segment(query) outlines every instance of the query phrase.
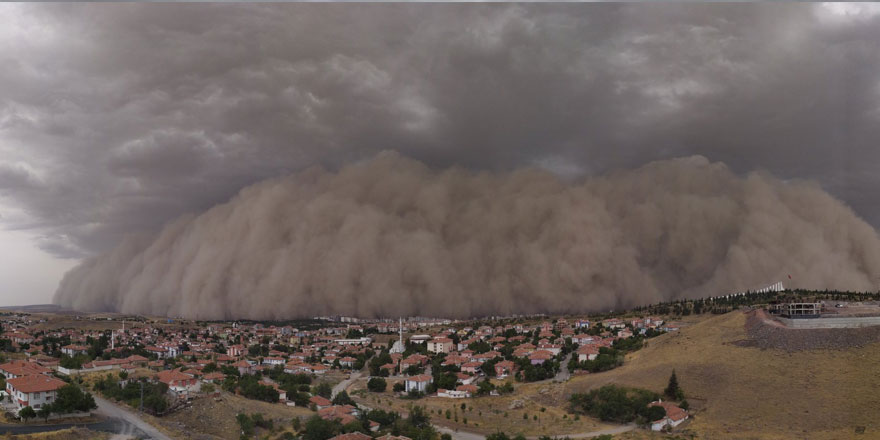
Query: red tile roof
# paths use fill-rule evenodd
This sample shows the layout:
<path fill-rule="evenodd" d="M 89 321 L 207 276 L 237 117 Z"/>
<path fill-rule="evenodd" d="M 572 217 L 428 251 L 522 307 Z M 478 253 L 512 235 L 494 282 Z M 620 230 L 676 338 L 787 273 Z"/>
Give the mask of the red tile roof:
<path fill-rule="evenodd" d="M 67 384 L 66 382 L 52 377 L 40 374 L 33 375 L 28 375 L 7 380 L 7 383 L 11 385 L 14 389 L 25 393 L 29 393 L 49 391 L 53 391 Z"/>
<path fill-rule="evenodd" d="M 14 360 L 0 365 L 0 370 L 4 371 L 16 376 L 20 376 L 49 373 L 51 370 L 34 363 L 20 360 Z"/>

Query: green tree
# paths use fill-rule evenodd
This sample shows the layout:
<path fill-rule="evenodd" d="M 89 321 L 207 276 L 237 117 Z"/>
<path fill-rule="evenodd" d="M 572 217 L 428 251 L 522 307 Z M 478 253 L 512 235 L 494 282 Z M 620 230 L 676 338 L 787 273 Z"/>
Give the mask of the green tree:
<path fill-rule="evenodd" d="M 661 406 L 649 406 L 645 412 L 645 416 L 649 422 L 653 422 L 662 419 L 666 416 L 666 410 Z"/>
<path fill-rule="evenodd" d="M 80 387 L 72 383 L 63 386 L 58 389 L 56 400 L 52 404 L 52 412 L 63 414 L 75 412 L 83 412 L 98 408 L 92 395 L 88 392 L 84 392 Z"/>
<path fill-rule="evenodd" d="M 336 435 L 342 431 L 342 426 L 338 421 L 332 420 L 323 420 L 320 416 L 316 415 L 308 419 L 305 425 L 302 437 L 303 440 L 326 440 Z"/>
<path fill-rule="evenodd" d="M 332 388 L 329 383 L 323 382 L 316 385 L 313 389 L 313 394 L 321 396 L 325 398 L 331 398 L 332 392 Z"/>
<path fill-rule="evenodd" d="M 28 406 L 26 406 L 19 411 L 19 416 L 26 422 L 30 419 L 35 418 L 37 415 L 35 411 L 32 407 Z"/>
<path fill-rule="evenodd" d="M 40 409 L 36 411 L 36 415 L 48 422 L 48 418 L 51 416 L 52 412 L 52 405 L 50 404 L 44 404 Z"/>
<path fill-rule="evenodd" d="M 380 377 L 373 377 L 368 381 L 367 386 L 368 390 L 372 392 L 383 392 L 387 389 L 387 384 L 386 380 Z"/>
<path fill-rule="evenodd" d="M 240 427 L 241 433 L 241 438 L 248 438 L 252 436 L 254 432 L 254 421 L 248 415 L 243 413 L 238 413 L 236 419 Z"/>
<path fill-rule="evenodd" d="M 667 398 L 675 400 L 679 400 L 683 399 L 683 392 L 680 387 L 677 378 L 676 374 L 673 368 L 667 387 L 664 391 L 664 394 Z"/>
<path fill-rule="evenodd" d="M 356 404 L 351 398 L 346 391 L 343 390 L 334 397 L 332 401 L 333 405 L 349 405 L 356 406 Z"/>

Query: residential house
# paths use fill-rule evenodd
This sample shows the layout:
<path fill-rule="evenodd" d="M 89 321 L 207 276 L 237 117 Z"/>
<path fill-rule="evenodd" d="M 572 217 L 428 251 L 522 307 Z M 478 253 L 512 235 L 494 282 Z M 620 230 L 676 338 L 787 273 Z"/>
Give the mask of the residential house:
<path fill-rule="evenodd" d="M 6 380 L 6 392 L 12 398 L 18 410 L 30 405 L 33 409 L 39 409 L 44 405 L 53 402 L 57 396 L 57 390 L 67 383 L 56 378 L 41 374 L 24 375 Z"/>
<path fill-rule="evenodd" d="M 8 379 L 31 375 L 48 374 L 52 371 L 51 370 L 35 363 L 19 360 L 12 360 L 8 362 L 0 365 L 0 372 Z"/>
<path fill-rule="evenodd" d="M 76 345 L 72 344 L 68 345 L 62 347 L 61 350 L 62 354 L 72 357 L 81 354 L 87 354 L 89 347 L 81 345 Z"/>
<path fill-rule="evenodd" d="M 173 370 L 166 370 L 158 372 L 158 381 L 164 383 L 168 386 L 170 392 L 180 395 L 184 395 L 190 392 L 195 392 L 199 391 L 200 387 L 199 381 L 195 378 L 193 374 L 184 373 L 178 369 Z"/>
<path fill-rule="evenodd" d="M 433 377 L 429 375 L 418 375 L 414 376 L 408 377 L 405 380 L 405 391 L 408 393 L 414 391 L 425 393 L 427 389 L 427 385 L 433 382 Z"/>
<path fill-rule="evenodd" d="M 505 360 L 496 363 L 494 367 L 495 371 L 495 374 L 498 379 L 502 379 L 514 374 L 515 370 L 515 363 L 509 360 Z"/>
<path fill-rule="evenodd" d="M 583 345 L 578 348 L 576 352 L 578 357 L 578 362 L 590 361 L 595 360 L 599 353 L 599 347 L 596 345 Z"/>
<path fill-rule="evenodd" d="M 649 406 L 661 406 L 666 412 L 666 417 L 651 423 L 651 427 L 652 431 L 660 431 L 668 426 L 672 428 L 676 427 L 688 419 L 688 412 L 671 402 L 664 402 L 661 400 L 649 403 Z"/>
<path fill-rule="evenodd" d="M 435 338 L 427 342 L 427 350 L 432 353 L 449 353 L 453 348 L 453 342 L 451 339 L 444 337 Z"/>

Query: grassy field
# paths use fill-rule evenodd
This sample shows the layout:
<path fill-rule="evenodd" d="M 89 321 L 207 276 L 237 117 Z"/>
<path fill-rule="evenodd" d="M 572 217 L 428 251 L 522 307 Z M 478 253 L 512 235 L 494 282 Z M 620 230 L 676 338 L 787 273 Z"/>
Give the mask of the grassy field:
<path fill-rule="evenodd" d="M 276 438 L 282 431 L 291 431 L 293 417 L 299 417 L 304 419 L 315 414 L 307 408 L 297 407 L 291 407 L 279 404 L 272 404 L 248 399 L 224 392 L 219 399 L 209 398 L 201 398 L 193 401 L 192 405 L 161 418 L 150 418 L 150 423 L 160 425 L 166 433 L 176 439 L 238 439 L 240 433 L 236 418 L 237 413 L 251 414 L 256 413 L 262 413 L 265 418 L 274 420 L 275 432 L 270 438 Z"/>
<path fill-rule="evenodd" d="M 598 430 L 611 426 L 586 417 L 578 417 L 568 412 L 564 406 L 543 403 L 542 399 L 554 389 L 549 383 L 543 386 L 531 385 L 518 385 L 530 391 L 503 396 L 487 396 L 468 399 L 456 399 L 429 397 L 416 400 L 398 399 L 391 392 L 379 393 L 363 393 L 364 397 L 354 396 L 355 400 L 372 408 L 390 409 L 406 412 L 410 405 L 424 406 L 429 411 L 433 423 L 449 428 L 487 434 L 501 430 L 508 433 L 521 433 L 528 436 L 539 435 L 550 432 L 554 434 L 568 434 Z M 348 389 L 355 391 L 365 387 L 362 380 Z M 388 380 L 388 391 L 393 386 L 394 380 Z M 448 410 L 450 418 L 445 418 Z"/>

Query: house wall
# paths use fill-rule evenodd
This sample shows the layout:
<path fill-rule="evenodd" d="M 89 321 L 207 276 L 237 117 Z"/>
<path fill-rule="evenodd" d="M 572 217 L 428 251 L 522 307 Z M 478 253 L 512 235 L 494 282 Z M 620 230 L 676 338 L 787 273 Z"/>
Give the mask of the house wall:
<path fill-rule="evenodd" d="M 24 393 L 18 390 L 15 390 L 11 385 L 7 383 L 7 391 L 12 397 L 18 408 L 20 409 L 26 406 L 30 406 L 35 409 L 41 408 L 44 404 L 49 403 L 54 401 L 56 397 L 56 392 L 54 391 L 31 393 Z"/>

